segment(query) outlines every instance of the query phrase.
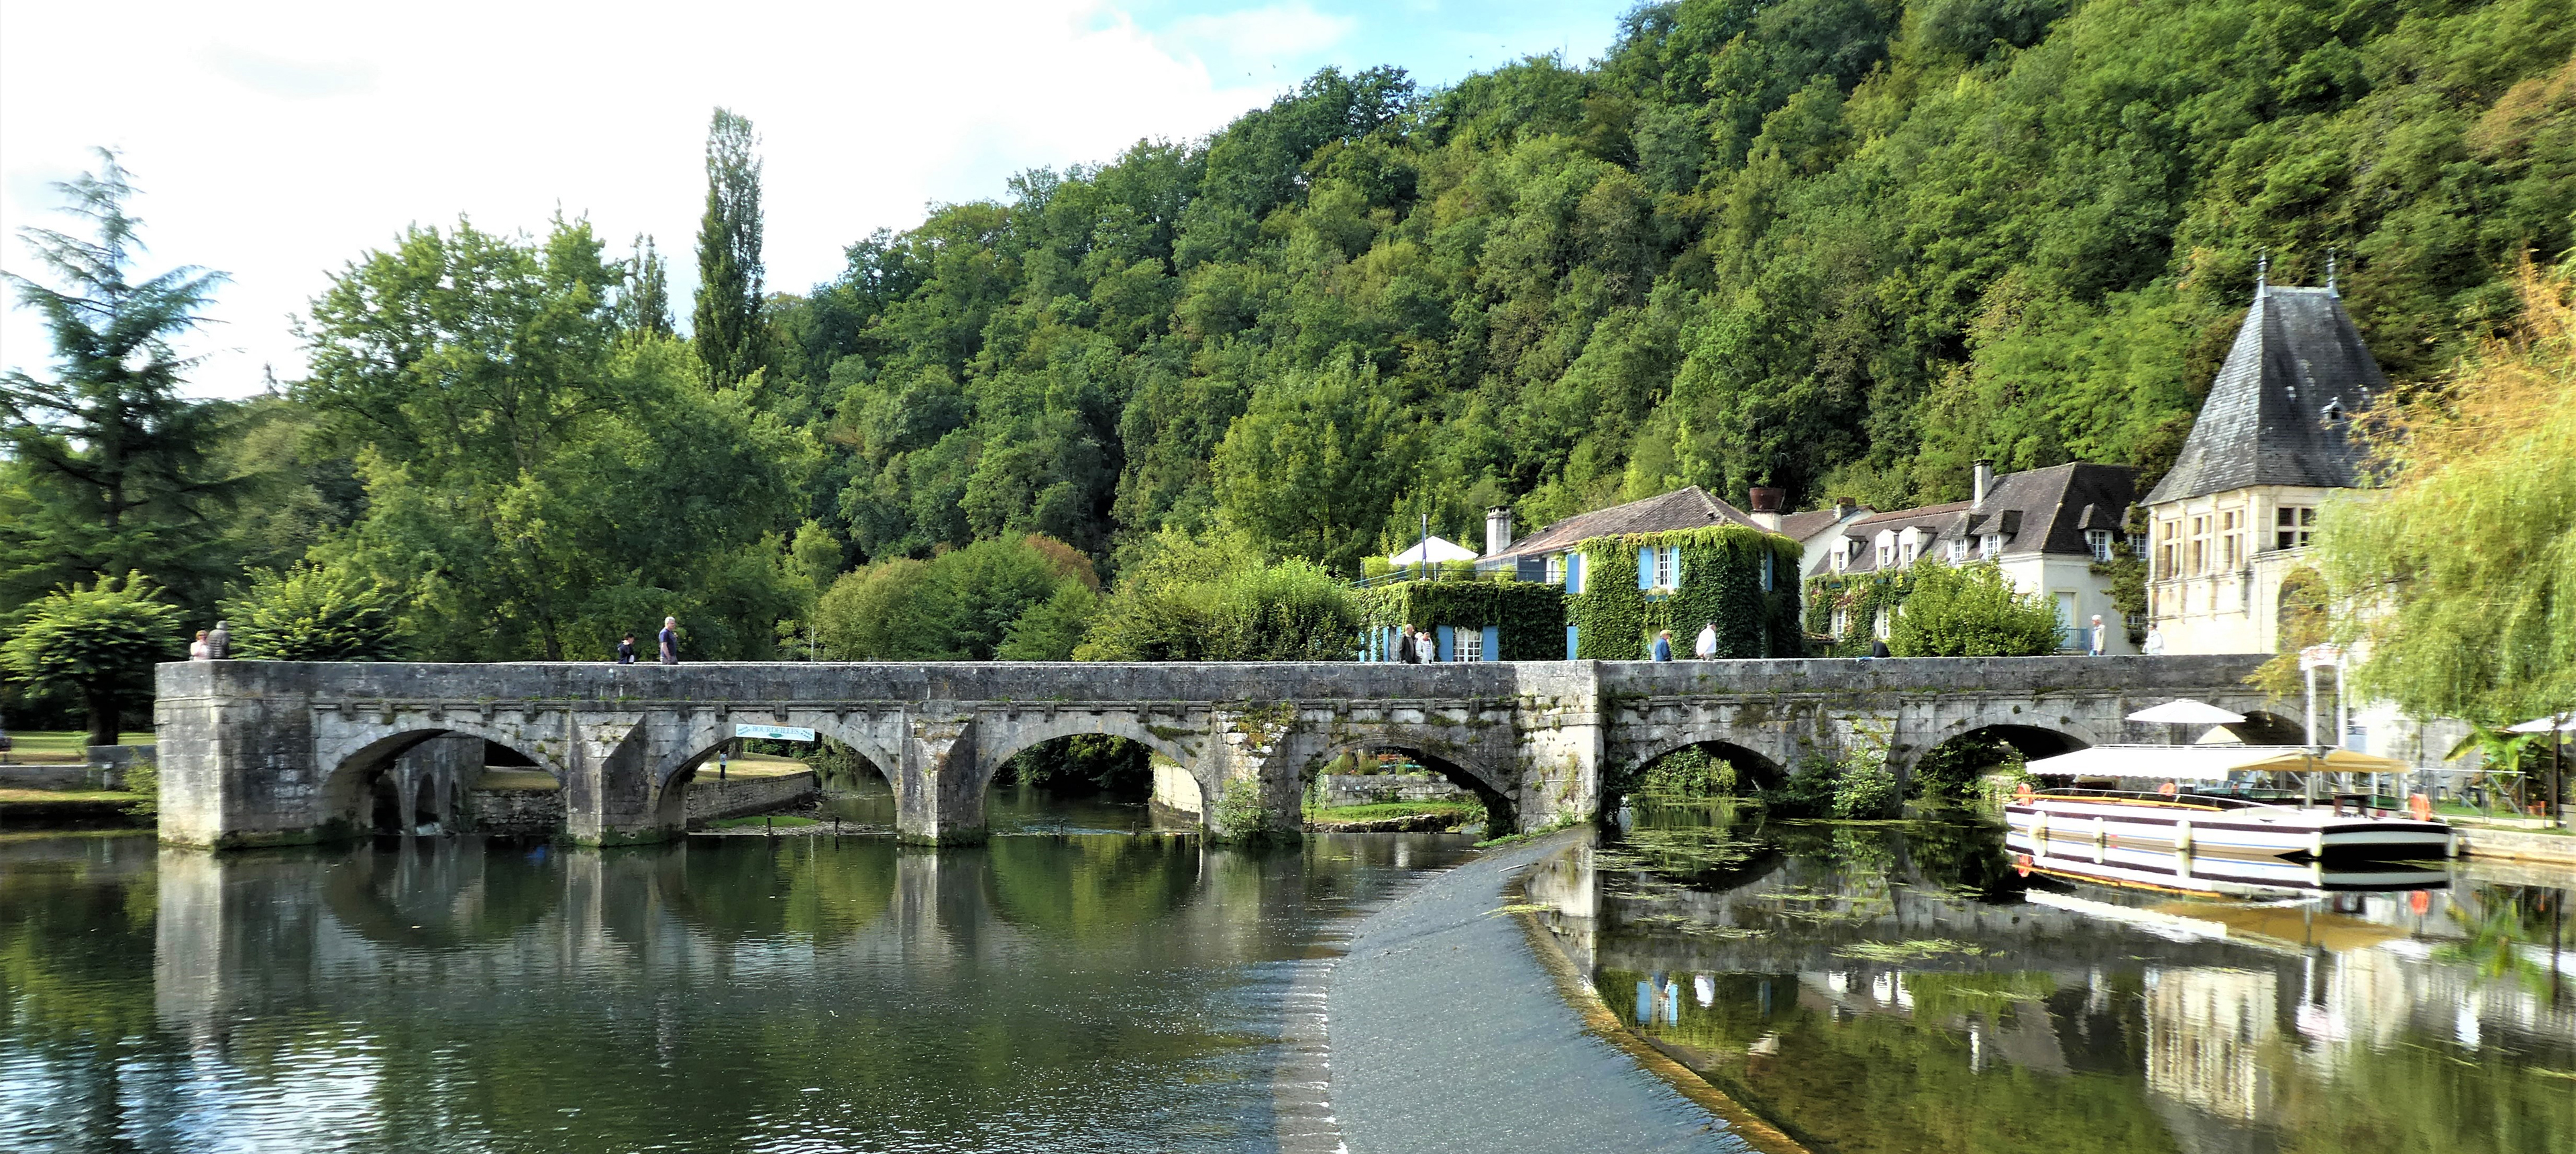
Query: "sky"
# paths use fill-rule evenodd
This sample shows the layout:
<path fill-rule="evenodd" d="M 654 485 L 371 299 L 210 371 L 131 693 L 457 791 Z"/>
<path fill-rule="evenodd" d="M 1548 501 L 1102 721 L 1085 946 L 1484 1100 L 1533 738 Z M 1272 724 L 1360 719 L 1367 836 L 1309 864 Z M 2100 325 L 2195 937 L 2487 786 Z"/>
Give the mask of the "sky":
<path fill-rule="evenodd" d="M 675 309 L 685 323 L 704 188 L 703 139 L 712 107 L 749 116 L 763 141 L 767 287 L 797 292 L 838 273 L 843 246 L 877 229 L 915 226 L 928 205 L 1000 197 L 1012 172 L 1109 160 L 1140 138 L 1197 139 L 1324 67 L 1401 66 L 1430 88 L 1523 56 L 1556 53 L 1579 65 L 1605 53 L 1631 0 L 1436 0 L 1221 2 L 1054 0 L 918 3 L 585 4 L 468 0 L 432 5 L 332 3 L 7 3 L 0 12 L 0 270 L 44 280 L 18 230 L 72 226 L 52 185 L 93 167 L 95 146 L 115 147 L 139 190 L 147 275 L 183 263 L 228 273 L 204 328 L 182 347 L 205 358 L 190 382 L 197 395 L 239 397 L 300 375 L 304 363 L 290 324 L 337 270 L 414 224 L 447 225 L 463 215 L 485 231 L 541 232 L 556 213 L 587 217 L 618 256 L 638 233 L 652 234 L 672 261 Z M 36 316 L 0 285 L 0 365 L 50 377 L 50 344 Z"/>

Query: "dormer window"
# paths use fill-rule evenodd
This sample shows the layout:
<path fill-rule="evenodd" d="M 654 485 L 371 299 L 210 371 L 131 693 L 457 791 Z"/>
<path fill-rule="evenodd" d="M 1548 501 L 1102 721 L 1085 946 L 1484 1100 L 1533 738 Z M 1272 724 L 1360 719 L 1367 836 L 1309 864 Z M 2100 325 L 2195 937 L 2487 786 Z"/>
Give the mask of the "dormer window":
<path fill-rule="evenodd" d="M 2106 529 L 2086 530 L 2086 540 L 2093 558 L 2097 561 L 2108 561 L 2112 559 L 2113 551 L 2113 533 Z"/>
<path fill-rule="evenodd" d="M 2000 556 L 2004 546 L 2004 536 L 1999 533 L 1988 533 L 1981 536 L 1979 543 L 1979 554 L 1982 559 L 1992 560 Z"/>
<path fill-rule="evenodd" d="M 1953 564 L 1964 563 L 1968 557 L 1969 543 L 1964 537 L 1951 540 L 1947 542 L 1947 558 Z"/>
<path fill-rule="evenodd" d="M 2325 423 L 2329 425 L 2341 424 L 2346 419 L 2346 412 L 2339 399 L 2329 401 L 2322 411 L 2322 416 Z"/>

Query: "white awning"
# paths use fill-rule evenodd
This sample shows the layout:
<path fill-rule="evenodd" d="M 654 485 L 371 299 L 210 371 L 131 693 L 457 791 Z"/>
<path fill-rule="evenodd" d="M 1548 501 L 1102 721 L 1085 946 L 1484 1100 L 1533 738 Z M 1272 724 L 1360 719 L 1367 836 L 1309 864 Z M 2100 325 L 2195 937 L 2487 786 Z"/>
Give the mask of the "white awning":
<path fill-rule="evenodd" d="M 1400 567 L 1428 562 L 1471 561 L 1478 559 L 1478 554 L 1444 538 L 1433 536 L 1415 546 L 1388 558 L 1391 564 Z"/>
<path fill-rule="evenodd" d="M 2101 745 L 2026 763 L 2030 773 L 2087 777 L 2115 777 L 2183 781 L 2225 781 L 2235 771 L 2259 766 L 2265 769 L 2285 768 L 2279 759 L 2294 759 L 2313 752 L 2309 746 L 2220 745 Z M 2383 767 L 2342 764 L 2331 754 L 2315 759 L 2317 769 L 2366 771 Z"/>

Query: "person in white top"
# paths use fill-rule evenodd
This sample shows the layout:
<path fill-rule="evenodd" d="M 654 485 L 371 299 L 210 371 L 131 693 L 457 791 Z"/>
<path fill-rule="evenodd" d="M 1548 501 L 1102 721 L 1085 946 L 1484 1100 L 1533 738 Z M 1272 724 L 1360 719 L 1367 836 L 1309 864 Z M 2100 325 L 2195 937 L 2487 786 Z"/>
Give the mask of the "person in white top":
<path fill-rule="evenodd" d="M 210 654 L 207 638 L 207 630 L 198 630 L 189 650 L 189 659 L 194 660 L 210 660 Z"/>
<path fill-rule="evenodd" d="M 2160 629 L 2151 626 L 2142 643 L 2142 652 L 2147 655 L 2162 655 L 2165 651 L 2165 642 L 2161 635 Z"/>
<path fill-rule="evenodd" d="M 1701 660 L 1711 660 L 1716 659 L 1718 640 L 1713 623 L 1705 623 L 1697 637 L 1694 647 L 1694 658 Z"/>

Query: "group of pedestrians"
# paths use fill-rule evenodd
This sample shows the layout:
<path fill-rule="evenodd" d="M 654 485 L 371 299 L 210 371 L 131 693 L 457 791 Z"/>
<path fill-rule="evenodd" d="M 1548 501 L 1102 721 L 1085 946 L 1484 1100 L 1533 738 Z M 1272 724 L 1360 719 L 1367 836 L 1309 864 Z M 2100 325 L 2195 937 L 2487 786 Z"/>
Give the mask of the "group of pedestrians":
<path fill-rule="evenodd" d="M 197 631 L 189 649 L 190 660 L 225 660 L 229 658 L 229 644 L 230 638 L 227 621 L 219 620 L 213 629 Z"/>
<path fill-rule="evenodd" d="M 1400 628 L 1394 655 L 1394 662 L 1408 664 L 1432 663 L 1440 660 L 1436 641 L 1429 630 L 1408 624 Z"/>
<path fill-rule="evenodd" d="M 677 623 L 675 617 L 666 617 L 657 639 L 658 663 L 665 665 L 679 664 Z M 616 663 L 623 665 L 637 664 L 638 656 L 636 637 L 631 632 L 624 635 L 616 649 Z"/>
<path fill-rule="evenodd" d="M 1703 628 L 1694 640 L 1693 655 L 1696 660 L 1716 660 L 1718 655 L 1718 637 L 1713 622 L 1704 622 Z M 1667 629 L 1658 631 L 1649 644 L 1649 659 L 1656 662 L 1669 662 L 1674 660 L 1673 641 L 1671 631 Z"/>

